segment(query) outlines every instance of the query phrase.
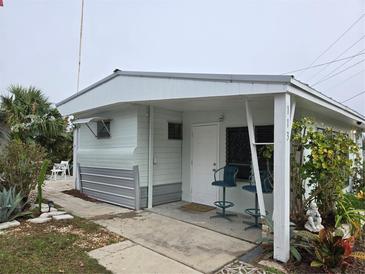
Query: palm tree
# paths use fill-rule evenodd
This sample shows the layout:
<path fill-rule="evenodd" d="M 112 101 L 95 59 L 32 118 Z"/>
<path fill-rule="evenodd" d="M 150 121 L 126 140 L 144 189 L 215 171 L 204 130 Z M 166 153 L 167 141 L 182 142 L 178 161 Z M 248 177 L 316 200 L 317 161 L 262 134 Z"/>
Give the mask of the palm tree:
<path fill-rule="evenodd" d="M 41 141 L 38 139 L 49 138 L 53 138 L 59 135 L 64 131 L 65 123 L 57 109 L 56 109 L 49 103 L 47 98 L 42 94 L 41 90 L 34 87 L 25 88 L 20 86 L 11 86 L 9 89 L 9 96 L 1 96 L 1 108 L 5 116 L 6 124 L 11 128 L 11 136 L 25 142 L 32 141 Z"/>
<path fill-rule="evenodd" d="M 18 139 L 25 143 L 30 143 L 34 142 L 44 147 L 48 152 L 49 158 L 54 161 L 63 160 L 64 157 L 70 158 L 71 156 L 59 155 L 61 151 L 67 151 L 67 155 L 72 151 L 72 138 L 71 133 L 66 130 L 67 126 L 67 122 L 58 111 L 48 100 L 40 90 L 34 87 L 26 88 L 18 85 L 9 87 L 9 95 L 5 96 L 1 96 L 0 110 L 3 114 L 6 124 L 10 130 L 10 139 Z M 67 149 L 69 145 L 71 149 Z M 63 147 L 62 150 L 59 146 Z"/>

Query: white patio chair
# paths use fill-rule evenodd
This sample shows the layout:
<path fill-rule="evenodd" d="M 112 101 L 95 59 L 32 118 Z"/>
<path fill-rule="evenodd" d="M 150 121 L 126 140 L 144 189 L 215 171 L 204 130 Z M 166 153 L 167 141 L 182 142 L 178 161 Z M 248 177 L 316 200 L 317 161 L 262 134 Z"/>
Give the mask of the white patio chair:
<path fill-rule="evenodd" d="M 65 165 L 57 164 L 59 163 L 55 164 L 54 165 L 51 171 L 51 177 L 53 180 L 57 180 L 57 174 L 58 176 L 59 172 L 62 177 L 63 175 L 66 180 L 66 167 Z"/>
<path fill-rule="evenodd" d="M 60 164 L 64 166 L 65 166 L 66 170 L 67 173 L 66 174 L 68 173 L 69 176 L 71 176 L 70 171 L 69 161 L 61 161 L 61 163 Z"/>

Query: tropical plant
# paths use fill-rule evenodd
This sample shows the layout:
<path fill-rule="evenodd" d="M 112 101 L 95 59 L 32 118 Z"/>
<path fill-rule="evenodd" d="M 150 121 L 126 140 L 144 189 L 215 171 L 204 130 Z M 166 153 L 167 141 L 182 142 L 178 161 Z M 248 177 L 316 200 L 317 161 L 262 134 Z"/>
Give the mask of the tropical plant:
<path fill-rule="evenodd" d="M 0 192 L 0 223 L 4 222 L 11 221 L 20 216 L 22 211 L 22 202 L 23 198 L 19 192 L 18 193 L 14 187 L 7 190 L 4 187 Z"/>
<path fill-rule="evenodd" d="M 41 205 L 43 200 L 42 189 L 44 185 L 44 182 L 46 178 L 47 169 L 48 169 L 49 162 L 48 160 L 44 160 L 41 167 L 39 175 L 37 181 L 38 198 L 37 196 L 38 202 L 39 212 L 41 212 Z"/>
<path fill-rule="evenodd" d="M 301 231 L 303 230 L 298 231 L 294 229 L 294 226 L 290 226 L 290 253 L 291 257 L 298 261 L 302 261 L 302 253 L 305 252 L 310 253 L 313 247 L 312 245 L 312 237 L 317 236 L 307 231 Z M 273 222 L 265 216 L 264 222 L 267 226 L 268 236 L 260 238 L 257 242 L 262 244 L 266 251 L 266 256 L 271 257 L 273 252 Z"/>
<path fill-rule="evenodd" d="M 294 161 L 292 168 L 294 210 L 295 214 L 299 214 L 303 215 L 304 210 L 312 200 L 315 200 L 325 221 L 329 221 L 336 211 L 336 204 L 343 190 L 349 182 L 349 178 L 353 179 L 359 177 L 359 166 L 361 162 L 358 148 L 356 144 L 346 133 L 336 131 L 331 128 L 326 128 L 322 130 L 313 130 L 313 122 L 311 119 L 306 118 L 302 120 L 295 122 L 293 126 L 292 139 L 293 153 L 292 158 Z M 305 189 L 304 184 L 308 184 L 310 190 L 308 197 L 304 198 Z M 304 155 L 304 150 L 308 151 L 308 155 Z M 350 159 L 349 155 L 354 155 Z"/>
<path fill-rule="evenodd" d="M 43 160 L 45 159 L 45 152 L 43 148 L 36 144 L 25 144 L 18 140 L 11 140 L 6 147 L 0 157 L 0 186 L 7 188 L 5 189 L 15 188 L 16 192 L 21 194 L 24 198 L 27 198 L 30 191 L 35 189 Z"/>
<path fill-rule="evenodd" d="M 354 236 L 343 240 L 343 235 L 341 230 L 326 229 L 322 229 L 319 233 L 318 239 L 314 243 L 314 249 L 315 259 L 311 263 L 311 267 L 323 267 L 327 271 L 340 267 L 343 272 L 352 262 L 352 258 L 356 258 L 361 260 L 365 259 L 365 252 L 356 252 L 352 253 L 353 246 L 355 241 Z"/>
<path fill-rule="evenodd" d="M 362 225 L 365 221 L 365 210 L 358 207 L 358 205 L 356 202 L 356 197 L 352 194 L 343 194 L 337 202 L 336 218 L 335 227 L 339 227 L 342 224 L 350 224 L 352 234 L 357 238 L 357 237 L 361 236 L 362 229 Z M 359 206 L 364 207 L 364 204 Z"/>
<path fill-rule="evenodd" d="M 58 110 L 52 106 L 52 105 L 39 89 L 32 87 L 26 88 L 19 86 L 10 86 L 8 96 L 1 96 L 1 110 L 5 116 L 5 120 L 10 130 L 10 138 L 20 140 L 25 143 L 37 143 L 46 149 L 49 159 L 55 162 L 67 159 L 71 159 L 72 153 L 72 133 L 67 130 L 68 121 L 62 117 Z"/>

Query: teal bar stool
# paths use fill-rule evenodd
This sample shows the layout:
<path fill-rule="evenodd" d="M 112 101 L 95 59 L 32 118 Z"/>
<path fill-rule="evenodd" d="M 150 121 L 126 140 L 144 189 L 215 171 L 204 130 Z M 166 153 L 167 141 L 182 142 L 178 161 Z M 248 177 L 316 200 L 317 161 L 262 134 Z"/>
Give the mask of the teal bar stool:
<path fill-rule="evenodd" d="M 217 212 L 216 215 L 210 217 L 215 218 L 219 217 L 224 218 L 230 221 L 232 220 L 228 217 L 231 216 L 236 216 L 236 214 L 227 214 L 225 210 L 234 206 L 233 202 L 226 201 L 226 188 L 229 187 L 236 187 L 236 177 L 238 172 L 238 168 L 233 166 L 228 165 L 224 167 L 216 170 L 215 169 L 214 176 L 214 182 L 212 182 L 213 187 L 214 186 L 221 187 L 223 188 L 223 199 L 219 201 L 214 202 L 214 205 L 219 208 L 222 209 L 222 212 Z M 220 170 L 224 170 L 223 176 L 223 180 L 217 180 L 216 175 Z"/>
<path fill-rule="evenodd" d="M 258 200 L 256 184 L 254 184 L 254 178 L 252 174 L 250 177 L 250 184 L 242 186 L 242 189 L 251 193 L 255 193 L 255 207 L 253 208 L 247 208 L 245 211 L 246 214 L 249 215 L 254 218 L 254 223 L 251 225 L 245 228 L 245 230 L 253 228 L 260 228 L 260 224 L 259 224 L 258 220 L 261 216 L 261 213 L 259 208 L 258 207 Z M 270 178 L 267 173 L 266 171 L 260 171 L 261 184 L 263 193 L 272 193 L 273 189 L 273 185 Z"/>

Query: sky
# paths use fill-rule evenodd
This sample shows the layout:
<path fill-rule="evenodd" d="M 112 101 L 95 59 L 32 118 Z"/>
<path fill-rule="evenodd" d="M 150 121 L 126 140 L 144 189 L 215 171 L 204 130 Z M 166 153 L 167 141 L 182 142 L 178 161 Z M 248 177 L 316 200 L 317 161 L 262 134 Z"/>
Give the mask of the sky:
<path fill-rule="evenodd" d="M 364 49 L 364 54 L 329 65 L 292 74 L 299 80 L 311 85 L 321 92 L 339 101 L 343 101 L 365 90 L 365 15 L 365 0 L 174 0 L 85 0 L 84 13 L 80 85 L 82 89 L 108 75 L 115 69 L 145 71 L 215 73 L 240 74 L 280 74 L 358 54 Z M 80 23 L 81 0 L 4 0 L 4 6 L 0 8 L 0 93 L 6 93 L 10 84 L 30 85 L 38 87 L 55 103 L 77 92 L 77 75 Z M 345 103 L 365 116 L 365 93 Z M 349 31 L 350 25 L 362 17 Z M 348 30 L 337 42 L 333 44 L 346 30 Z"/>

